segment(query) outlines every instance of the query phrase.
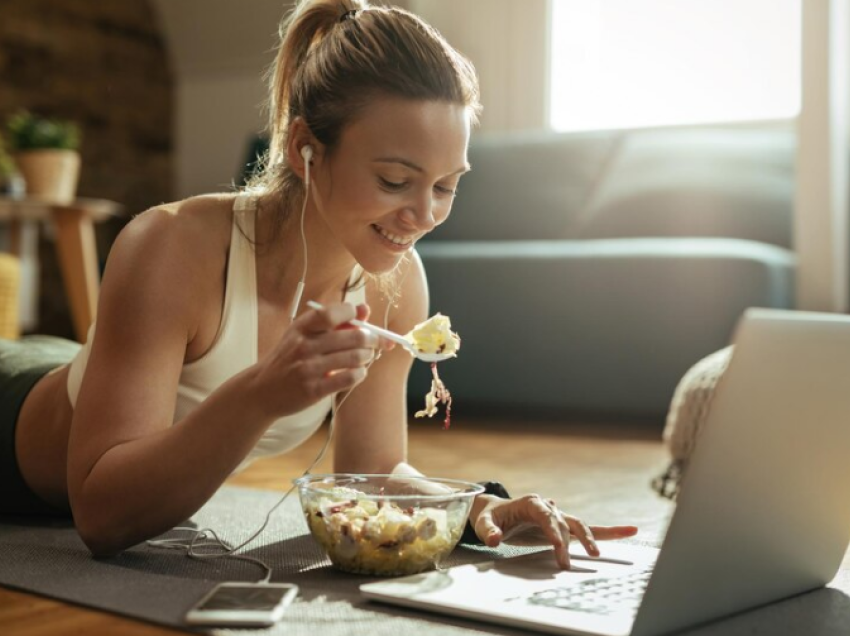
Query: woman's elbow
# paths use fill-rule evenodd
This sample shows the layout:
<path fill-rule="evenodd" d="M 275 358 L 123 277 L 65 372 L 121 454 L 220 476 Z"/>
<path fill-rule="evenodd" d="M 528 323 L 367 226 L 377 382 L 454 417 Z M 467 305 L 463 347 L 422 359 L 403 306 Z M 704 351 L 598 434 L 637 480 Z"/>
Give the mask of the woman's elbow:
<path fill-rule="evenodd" d="M 78 524 L 78 532 L 83 542 L 95 558 L 109 558 L 117 555 L 126 548 L 107 534 L 91 530 Z"/>
<path fill-rule="evenodd" d="M 122 538 L 121 533 L 102 506 L 88 506 L 78 503 L 73 508 L 75 526 L 80 537 L 93 556 L 97 558 L 106 558 L 115 556 L 132 545 Z"/>

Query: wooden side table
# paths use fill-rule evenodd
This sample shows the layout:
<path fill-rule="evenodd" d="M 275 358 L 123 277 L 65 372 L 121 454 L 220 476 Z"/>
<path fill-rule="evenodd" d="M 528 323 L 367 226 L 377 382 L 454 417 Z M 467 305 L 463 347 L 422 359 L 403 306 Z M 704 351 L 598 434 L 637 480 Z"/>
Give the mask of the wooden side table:
<path fill-rule="evenodd" d="M 77 339 L 81 342 L 85 342 L 88 330 L 94 319 L 100 282 L 97 251 L 94 233 L 94 223 L 103 221 L 118 213 L 122 209 L 118 203 L 102 199 L 80 198 L 68 204 L 55 204 L 27 198 L 17 199 L 0 196 L 0 222 L 8 223 L 10 228 L 11 251 L 20 257 L 21 248 L 20 231 L 22 222 L 31 220 L 40 221 L 52 220 L 56 229 L 56 248 L 62 276 Z"/>

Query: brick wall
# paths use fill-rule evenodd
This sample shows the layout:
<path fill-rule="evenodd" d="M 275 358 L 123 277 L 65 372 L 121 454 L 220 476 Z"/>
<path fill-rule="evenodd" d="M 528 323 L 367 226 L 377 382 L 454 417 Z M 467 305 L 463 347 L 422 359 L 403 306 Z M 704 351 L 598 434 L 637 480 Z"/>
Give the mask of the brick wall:
<path fill-rule="evenodd" d="M 0 122 L 4 122 L 9 114 L 23 107 L 42 114 L 76 120 L 82 128 L 82 169 L 78 195 L 112 199 L 126 206 L 126 216 L 98 227 L 99 253 L 103 260 L 115 236 L 131 215 L 172 197 L 173 153 L 172 126 L 173 102 L 172 79 L 164 36 L 154 9 L 147 0 L 1 0 L 0 5 Z M 52 245 L 42 243 L 42 288 L 38 331 L 71 337 L 72 330 Z"/>

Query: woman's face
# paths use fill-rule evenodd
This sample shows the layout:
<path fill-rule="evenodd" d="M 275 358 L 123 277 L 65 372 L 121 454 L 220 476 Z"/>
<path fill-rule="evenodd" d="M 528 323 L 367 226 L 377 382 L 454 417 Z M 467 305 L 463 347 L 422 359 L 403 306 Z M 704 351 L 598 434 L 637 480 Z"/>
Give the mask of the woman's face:
<path fill-rule="evenodd" d="M 469 113 L 464 106 L 436 101 L 418 101 L 395 98 L 381 98 L 374 101 L 345 129 L 333 153 L 319 157 L 315 167 L 316 208 L 330 231 L 367 272 L 376 273 L 390 271 L 421 237 L 448 218 L 460 176 L 468 170 L 467 149 L 470 133 Z"/>

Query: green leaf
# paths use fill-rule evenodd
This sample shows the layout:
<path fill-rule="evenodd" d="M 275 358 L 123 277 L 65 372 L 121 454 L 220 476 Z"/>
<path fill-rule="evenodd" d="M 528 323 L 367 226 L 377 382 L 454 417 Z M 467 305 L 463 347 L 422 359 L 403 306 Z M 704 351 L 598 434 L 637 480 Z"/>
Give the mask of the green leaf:
<path fill-rule="evenodd" d="M 42 149 L 61 149 L 74 150 L 78 149 L 80 141 L 80 130 L 76 123 L 63 120 L 44 118 L 25 110 L 17 112 L 8 119 L 6 127 L 10 149 L 16 151 Z"/>

